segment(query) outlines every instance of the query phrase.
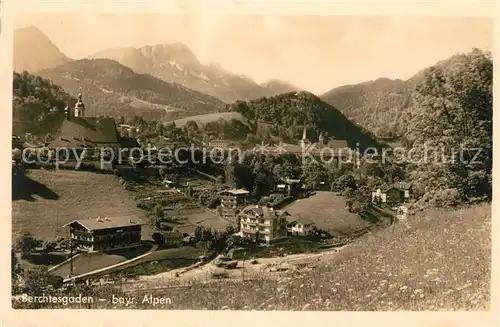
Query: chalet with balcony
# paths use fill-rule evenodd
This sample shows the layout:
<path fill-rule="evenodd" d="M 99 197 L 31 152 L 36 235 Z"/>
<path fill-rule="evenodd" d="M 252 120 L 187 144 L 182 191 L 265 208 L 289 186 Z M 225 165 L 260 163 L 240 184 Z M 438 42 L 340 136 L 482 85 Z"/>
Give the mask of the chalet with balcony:
<path fill-rule="evenodd" d="M 287 217 L 291 216 L 288 212 L 281 210 L 276 210 L 264 206 L 252 205 L 246 207 L 239 213 L 240 223 L 240 232 L 243 237 L 247 237 L 257 242 L 261 242 L 270 243 L 271 241 L 287 237 Z"/>
<path fill-rule="evenodd" d="M 312 220 L 305 217 L 301 217 L 297 218 L 290 218 L 287 224 L 287 230 L 290 235 L 296 235 L 301 236 L 308 235 L 313 231 L 314 223 Z"/>
<path fill-rule="evenodd" d="M 75 220 L 63 226 L 69 228 L 70 238 L 73 248 L 88 252 L 105 251 L 114 249 L 139 245 L 141 241 L 141 232 L 143 223 L 137 216 L 121 216 L 119 217 L 103 217 L 91 218 L 83 220 Z"/>

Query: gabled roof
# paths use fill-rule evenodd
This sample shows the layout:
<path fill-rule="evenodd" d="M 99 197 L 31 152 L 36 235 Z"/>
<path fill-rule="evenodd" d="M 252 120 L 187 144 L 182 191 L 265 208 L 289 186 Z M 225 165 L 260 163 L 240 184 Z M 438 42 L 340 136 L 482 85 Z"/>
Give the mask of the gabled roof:
<path fill-rule="evenodd" d="M 249 194 L 250 192 L 244 189 L 230 189 L 228 190 L 224 190 L 219 192 L 219 194 L 228 193 L 234 195 Z"/>
<path fill-rule="evenodd" d="M 275 210 L 269 207 L 265 206 L 262 206 L 250 205 L 241 210 L 241 213 L 248 213 L 248 211 L 252 211 L 257 215 L 265 217 L 274 217 L 286 215 L 288 216 L 290 215 L 287 211 L 283 210 Z"/>
<path fill-rule="evenodd" d="M 85 147 L 95 147 L 96 144 L 103 143 L 119 143 L 119 137 L 114 118 L 106 117 L 71 117 L 73 118 L 64 120 L 54 140 L 49 143 L 49 147 L 74 147 L 78 148 Z"/>
<path fill-rule="evenodd" d="M 313 225 L 314 223 L 312 220 L 306 217 L 292 217 L 292 218 L 288 220 L 288 224 L 300 223 L 306 226 Z"/>
<path fill-rule="evenodd" d="M 394 189 L 395 190 L 402 192 L 405 190 L 399 187 L 393 186 L 391 186 L 385 189 L 384 190 L 383 192 L 385 193 L 389 191 Z"/>
<path fill-rule="evenodd" d="M 112 228 L 126 227 L 139 225 L 143 225 L 145 223 L 136 216 L 130 215 L 129 216 L 109 217 L 90 218 L 83 220 L 75 220 L 68 223 L 62 227 L 66 227 L 75 223 L 79 224 L 85 228 L 90 231 L 97 230 L 107 229 Z"/>
<path fill-rule="evenodd" d="M 120 145 L 122 148 L 126 148 L 130 149 L 132 148 L 136 148 L 140 147 L 140 146 L 136 138 L 132 137 L 128 137 L 124 136 L 126 137 L 120 137 Z"/>
<path fill-rule="evenodd" d="M 178 238 L 182 239 L 184 238 L 184 234 L 179 231 L 155 231 L 155 233 L 159 233 L 163 235 L 163 237 L 168 238 Z"/>

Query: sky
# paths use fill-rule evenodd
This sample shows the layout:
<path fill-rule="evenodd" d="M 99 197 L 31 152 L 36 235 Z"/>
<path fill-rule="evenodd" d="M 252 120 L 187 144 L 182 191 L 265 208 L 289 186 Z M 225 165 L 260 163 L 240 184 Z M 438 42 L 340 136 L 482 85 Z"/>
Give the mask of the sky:
<path fill-rule="evenodd" d="M 80 59 L 104 49 L 118 47 L 139 47 L 147 45 L 181 42 L 189 46 L 202 63 L 217 62 L 224 68 L 234 73 L 250 76 L 259 83 L 274 78 L 288 81 L 304 89 L 318 94 L 342 85 L 358 83 L 383 77 L 406 79 L 421 70 L 455 54 L 470 51 L 475 47 L 491 51 L 493 44 L 493 19 L 477 17 L 359 16 L 277 16 L 193 15 L 129 14 L 88 14 L 39 13 L 20 15 L 14 23 L 17 28 L 32 25 L 43 31 L 61 51 L 71 58 Z"/>

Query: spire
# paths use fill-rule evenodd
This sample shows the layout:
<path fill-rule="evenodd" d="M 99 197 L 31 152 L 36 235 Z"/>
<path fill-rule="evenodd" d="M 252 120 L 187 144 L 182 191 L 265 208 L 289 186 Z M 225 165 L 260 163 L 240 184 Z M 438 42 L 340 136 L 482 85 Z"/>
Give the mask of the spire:
<path fill-rule="evenodd" d="M 306 126 L 304 126 L 302 139 L 301 142 L 301 147 L 303 148 L 307 147 L 307 145 L 309 142 L 307 138 L 307 131 Z"/>
<path fill-rule="evenodd" d="M 70 98 L 68 95 L 68 98 L 66 106 L 64 110 L 65 115 L 66 119 L 70 119 L 71 117 L 70 102 Z"/>
<path fill-rule="evenodd" d="M 75 117 L 84 117 L 85 115 L 85 106 L 83 103 L 82 98 L 82 94 L 78 94 L 78 100 L 76 104 L 75 105 Z"/>

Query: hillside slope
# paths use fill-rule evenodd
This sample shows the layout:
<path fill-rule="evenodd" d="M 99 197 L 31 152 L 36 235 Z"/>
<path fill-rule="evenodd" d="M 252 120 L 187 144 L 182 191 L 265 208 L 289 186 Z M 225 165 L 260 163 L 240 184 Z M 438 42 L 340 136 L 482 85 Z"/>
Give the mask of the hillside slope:
<path fill-rule="evenodd" d="M 143 211 L 137 208 L 129 192 L 120 185 L 117 177 L 113 175 L 101 174 L 83 171 L 65 170 L 52 171 L 42 170 L 30 170 L 25 178 L 14 179 L 15 186 L 13 190 L 12 211 L 12 226 L 13 232 L 22 231 L 28 231 L 40 238 L 54 238 L 59 236 L 66 237 L 67 231 L 61 226 L 75 219 L 86 219 L 90 217 L 105 216 L 135 215 L 146 221 Z M 143 236 L 147 237 L 149 228 L 145 225 L 146 231 L 143 232 Z"/>
<path fill-rule="evenodd" d="M 369 234 L 337 253 L 320 256 L 313 268 L 292 276 L 263 274 L 262 278 L 245 281 L 221 281 L 205 284 L 196 284 L 182 291 L 161 289 L 161 295 L 172 298 L 170 309 L 183 309 L 280 310 L 370 311 L 425 310 L 488 310 L 490 304 L 491 236 L 491 205 L 484 204 L 454 211 L 434 210 L 410 217 L 411 229 L 407 231 L 398 226 Z"/>
<path fill-rule="evenodd" d="M 348 85 L 335 88 L 319 96 L 326 102 L 333 105 L 337 108 L 350 119 L 359 124 L 376 135 L 390 140 L 398 138 L 405 133 L 405 119 L 406 109 L 411 107 L 411 91 L 419 79 L 409 81 L 393 80 L 382 78 L 376 80 L 353 85 Z"/>
<path fill-rule="evenodd" d="M 275 94 L 271 90 L 259 85 L 250 78 L 232 73 L 224 69 L 219 64 L 202 64 L 191 50 L 185 45 L 180 43 L 147 46 L 136 48 L 116 48 L 104 50 L 90 56 L 89 58 L 106 58 L 116 60 L 139 73 L 149 74 L 167 82 L 176 83 L 197 91 L 214 96 L 226 102 L 254 99 L 264 96 L 269 96 Z"/>
<path fill-rule="evenodd" d="M 14 30 L 13 55 L 13 62 L 14 70 L 19 72 L 26 71 L 31 73 L 35 73 L 41 70 L 52 68 L 71 61 L 72 60 L 60 51 L 50 40 L 45 34 L 35 27 L 31 26 Z"/>
<path fill-rule="evenodd" d="M 147 74 L 138 74 L 114 60 L 104 59 L 84 59 L 65 64 L 51 69 L 41 71 L 40 75 L 47 78 L 60 85 L 66 90 L 73 94 L 83 93 L 83 97 L 87 105 L 89 115 L 131 116 L 136 115 L 157 119 L 164 118 L 179 118 L 199 114 L 217 112 L 226 104 L 213 97 L 187 88 L 177 84 L 168 83 Z"/>
<path fill-rule="evenodd" d="M 341 86 L 326 92 L 320 96 L 321 99 L 335 107 L 350 119 L 380 138 L 390 141 L 400 141 L 407 131 L 409 123 L 416 114 L 415 110 L 413 110 L 413 101 L 412 97 L 414 88 L 424 80 L 424 71 L 429 68 L 425 68 L 415 74 L 407 80 L 382 78 L 357 84 Z M 445 71 L 455 69 L 459 61 L 463 60 L 464 54 L 456 54 L 448 58 L 438 62 L 431 67 L 441 68 Z"/>

